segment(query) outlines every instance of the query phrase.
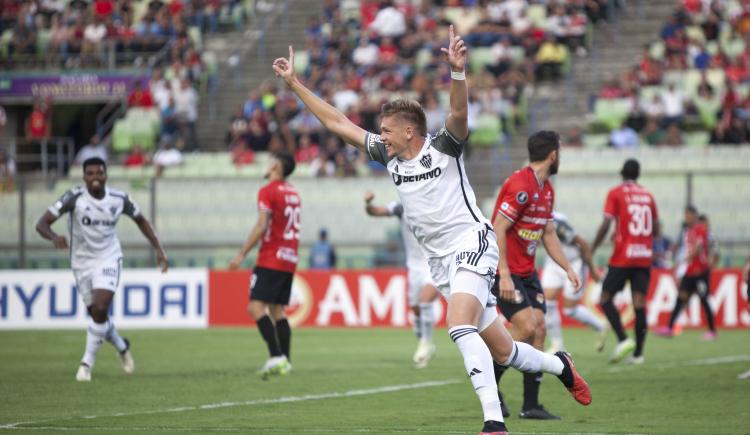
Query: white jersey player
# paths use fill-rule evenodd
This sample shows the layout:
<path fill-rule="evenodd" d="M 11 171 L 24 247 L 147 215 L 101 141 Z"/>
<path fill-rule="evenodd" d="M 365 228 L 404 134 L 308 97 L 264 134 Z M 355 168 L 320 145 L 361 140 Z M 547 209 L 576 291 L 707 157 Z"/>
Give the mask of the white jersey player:
<path fill-rule="evenodd" d="M 76 375 L 77 381 L 90 381 L 96 355 L 104 340 L 111 342 L 118 351 L 124 372 L 131 374 L 135 368 L 128 340 L 121 337 L 108 317 L 108 311 L 119 283 L 122 265 L 122 252 L 115 228 L 121 215 L 126 215 L 132 218 L 157 252 L 157 260 L 163 272 L 167 270 L 168 264 L 166 256 L 149 222 L 141 213 L 137 205 L 123 192 L 106 187 L 106 163 L 98 158 L 90 158 L 83 163 L 85 187 L 79 186 L 64 193 L 60 199 L 50 206 L 35 227 L 41 236 L 53 242 L 56 249 L 70 249 L 70 259 L 78 290 L 90 316 L 85 352 Z M 70 246 L 65 237 L 54 232 L 50 226 L 65 213 L 69 213 Z"/>
<path fill-rule="evenodd" d="M 370 216 L 394 216 L 399 218 L 404 246 L 408 285 L 408 301 L 414 315 L 414 327 L 418 340 L 418 346 L 413 357 L 415 368 L 425 368 L 435 354 L 435 346 L 432 339 L 432 333 L 434 322 L 433 303 L 438 295 L 437 290 L 431 278 L 427 261 L 418 242 L 403 215 L 403 204 L 396 202 L 391 202 L 384 206 L 373 205 L 374 194 L 368 191 L 365 195 L 366 211 Z"/>
<path fill-rule="evenodd" d="M 569 356 L 563 353 L 553 356 L 545 354 L 524 343 L 514 342 L 499 320 L 490 293 L 499 252 L 493 228 L 477 207 L 475 197 L 465 175 L 462 153 L 468 137 L 468 93 L 464 71 L 468 48 L 450 25 L 448 48 L 443 48 L 452 71 L 450 90 L 450 113 L 442 130 L 435 136 L 427 135 L 425 113 L 417 101 L 396 99 L 383 105 L 380 115 L 380 135 L 367 132 L 303 85 L 294 72 L 294 51 L 289 46 L 289 59 L 279 58 L 273 62 L 273 69 L 327 129 L 385 166 L 392 177 L 404 209 L 403 215 L 420 244 L 427 258 L 433 280 L 448 302 L 447 319 L 450 335 L 462 355 L 465 368 L 482 406 L 484 425 L 481 434 L 507 434 L 493 375 L 493 360 L 526 371 L 555 373 L 579 403 L 589 404 L 591 400 L 589 387 L 576 371 Z"/>
<path fill-rule="evenodd" d="M 597 351 L 603 351 L 606 335 L 606 328 L 604 322 L 580 302 L 584 294 L 584 285 L 577 289 L 570 283 L 564 270 L 548 256 L 543 269 L 541 283 L 547 302 L 547 311 L 545 316 L 547 333 L 551 340 L 551 345 L 547 352 L 552 353 L 564 349 L 560 314 L 557 304 L 557 299 L 561 289 L 563 293 L 563 310 L 564 314 L 592 328 L 598 332 L 596 345 Z M 585 276 L 589 273 L 594 281 L 599 282 L 601 277 L 592 262 L 590 249 L 586 241 L 576 233 L 566 217 L 558 212 L 554 212 L 553 217 L 557 234 L 562 246 L 564 254 L 573 268 L 578 270 L 583 282 L 586 282 Z"/>

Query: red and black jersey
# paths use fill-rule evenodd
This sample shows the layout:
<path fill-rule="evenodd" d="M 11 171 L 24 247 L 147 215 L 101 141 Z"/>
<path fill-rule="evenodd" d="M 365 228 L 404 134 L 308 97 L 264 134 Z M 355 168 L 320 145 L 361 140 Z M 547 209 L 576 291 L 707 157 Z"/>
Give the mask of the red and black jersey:
<path fill-rule="evenodd" d="M 294 186 L 285 181 L 274 181 L 261 188 L 258 194 L 258 205 L 259 213 L 268 213 L 270 221 L 262 240 L 256 265 L 265 268 L 287 272 L 294 272 L 298 262 L 298 253 L 301 203 L 300 198 Z"/>
<path fill-rule="evenodd" d="M 608 265 L 618 267 L 651 267 L 653 252 L 653 232 L 654 224 L 658 219 L 657 207 L 653 196 L 647 189 L 633 181 L 628 180 L 609 191 L 605 202 L 604 211 L 605 216 L 612 218 L 616 221 L 615 228 L 615 246 Z"/>
<path fill-rule="evenodd" d="M 498 196 L 493 213 L 493 221 L 499 216 L 514 223 L 506 233 L 506 257 L 511 274 L 518 275 L 522 277 L 530 276 L 534 271 L 535 256 L 536 250 L 542 238 L 546 224 L 551 220 L 554 204 L 554 191 L 550 182 L 540 183 L 532 167 L 528 166 L 513 173 L 504 183 Z"/>
<path fill-rule="evenodd" d="M 698 276 L 708 272 L 710 265 L 709 253 L 710 245 L 708 234 L 708 230 L 705 224 L 698 223 L 688 228 L 685 234 L 685 246 L 688 253 L 692 252 L 696 248 L 698 249 L 697 253 L 689 260 L 686 272 L 686 276 Z"/>

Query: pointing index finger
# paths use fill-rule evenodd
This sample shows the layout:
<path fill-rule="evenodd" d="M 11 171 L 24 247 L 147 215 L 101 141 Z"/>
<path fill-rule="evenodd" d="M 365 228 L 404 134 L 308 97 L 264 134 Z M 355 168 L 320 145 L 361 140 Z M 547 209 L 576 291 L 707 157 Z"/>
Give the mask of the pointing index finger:
<path fill-rule="evenodd" d="M 449 27 L 449 44 L 453 44 L 455 35 L 454 28 L 455 27 L 451 24 Z"/>

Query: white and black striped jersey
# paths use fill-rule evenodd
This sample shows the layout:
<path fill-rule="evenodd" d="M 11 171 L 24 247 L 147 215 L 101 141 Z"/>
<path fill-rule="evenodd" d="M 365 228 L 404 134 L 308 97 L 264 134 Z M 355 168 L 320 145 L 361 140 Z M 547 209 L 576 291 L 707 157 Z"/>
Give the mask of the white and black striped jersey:
<path fill-rule="evenodd" d="M 387 205 L 388 212 L 393 216 L 398 217 L 400 221 L 402 237 L 404 242 L 405 258 L 406 267 L 410 270 L 414 269 L 425 268 L 427 264 L 427 261 L 423 253 L 422 249 L 403 216 L 403 204 L 396 202 L 392 202 Z"/>
<path fill-rule="evenodd" d="M 491 228 L 491 224 L 482 214 L 476 203 L 475 195 L 466 176 L 462 154 L 464 144 L 449 133 L 446 128 L 442 128 L 436 135 L 428 135 L 419 154 L 411 160 L 388 157 L 384 144 L 379 135 L 367 132 L 365 143 L 370 159 L 381 163 L 387 168 L 396 186 L 403 209 L 403 218 L 422 247 L 427 257 L 438 257 L 450 254 L 462 245 L 463 239 L 469 231 L 475 232 L 484 228 Z"/>
<path fill-rule="evenodd" d="M 81 185 L 65 192 L 48 210 L 55 216 L 59 218 L 62 214 L 69 213 L 69 226 L 71 266 L 74 269 L 85 269 L 94 267 L 102 261 L 123 256 L 121 246 L 116 233 L 116 224 L 122 214 L 135 218 L 140 215 L 140 209 L 130 198 L 127 194 L 121 191 L 105 187 L 105 196 L 101 199 L 97 199 L 90 195 L 86 188 Z"/>

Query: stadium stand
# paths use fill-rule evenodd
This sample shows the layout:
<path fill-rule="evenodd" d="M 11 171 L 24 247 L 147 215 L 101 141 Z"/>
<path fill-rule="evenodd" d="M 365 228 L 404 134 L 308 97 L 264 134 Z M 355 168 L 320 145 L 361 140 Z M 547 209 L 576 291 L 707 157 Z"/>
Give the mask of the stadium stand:
<path fill-rule="evenodd" d="M 678 2 L 668 22 L 664 23 L 659 33 L 659 39 L 645 46 L 638 64 L 611 80 L 601 88 L 593 103 L 586 142 L 587 146 L 598 147 L 617 144 L 617 134 L 639 133 L 641 145 L 671 145 L 704 146 L 710 143 L 737 144 L 746 142 L 748 137 L 748 116 L 747 112 L 750 51 L 745 42 L 749 17 L 738 0 L 723 2 Z"/>

